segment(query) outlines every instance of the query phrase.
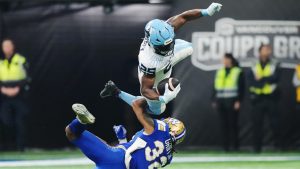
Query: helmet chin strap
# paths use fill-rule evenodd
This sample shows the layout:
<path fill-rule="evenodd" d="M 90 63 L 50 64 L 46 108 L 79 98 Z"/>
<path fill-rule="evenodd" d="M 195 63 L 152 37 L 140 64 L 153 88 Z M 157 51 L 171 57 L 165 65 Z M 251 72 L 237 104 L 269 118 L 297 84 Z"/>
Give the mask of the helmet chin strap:
<path fill-rule="evenodd" d="M 172 142 L 175 146 L 176 142 L 176 137 L 175 136 L 171 134 L 171 133 L 170 131 L 171 139 Z"/>
<path fill-rule="evenodd" d="M 175 149 L 176 141 L 176 137 L 174 136 L 170 133 L 171 137 L 172 149 L 172 153 L 175 153 L 173 152 L 177 153 Z"/>

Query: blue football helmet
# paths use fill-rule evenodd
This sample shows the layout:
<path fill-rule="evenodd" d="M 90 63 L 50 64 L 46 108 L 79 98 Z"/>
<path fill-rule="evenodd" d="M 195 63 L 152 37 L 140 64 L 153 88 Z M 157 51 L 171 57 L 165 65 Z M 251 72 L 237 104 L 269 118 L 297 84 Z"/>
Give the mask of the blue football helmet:
<path fill-rule="evenodd" d="M 165 56 L 170 54 L 170 52 L 173 52 L 175 43 L 174 38 L 175 36 L 174 29 L 171 25 L 166 22 L 162 20 L 156 19 L 150 21 L 146 24 L 145 31 L 145 36 L 147 39 L 150 46 L 153 47 L 155 53 L 159 54 L 160 55 Z"/>

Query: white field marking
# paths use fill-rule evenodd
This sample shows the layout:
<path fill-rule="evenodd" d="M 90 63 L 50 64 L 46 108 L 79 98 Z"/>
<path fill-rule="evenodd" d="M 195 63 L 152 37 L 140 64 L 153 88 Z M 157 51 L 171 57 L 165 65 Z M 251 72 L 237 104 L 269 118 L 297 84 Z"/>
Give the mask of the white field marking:
<path fill-rule="evenodd" d="M 184 163 L 203 162 L 243 162 L 243 161 L 245 162 L 250 161 L 248 162 L 259 161 L 298 161 L 300 160 L 300 156 L 244 156 L 246 157 L 235 156 L 225 157 L 227 156 L 215 157 L 202 157 L 192 156 L 190 157 L 175 157 L 173 161 L 171 162 L 178 163 Z"/>
<path fill-rule="evenodd" d="M 243 157 L 235 156 L 225 157 L 227 156 L 219 157 L 202 157 L 192 156 L 188 157 L 174 157 L 173 161 L 171 162 L 176 163 L 186 163 L 207 162 L 233 162 L 262 161 L 300 161 L 300 156 L 247 156 Z M 71 159 L 63 159 L 41 160 L 37 160 L 15 161 L 4 161 L 0 162 L 0 168 L 5 167 L 15 167 L 46 166 L 60 166 L 81 165 L 91 165 L 94 163 L 93 162 L 86 158 L 73 158 Z"/>
<path fill-rule="evenodd" d="M 18 167 L 37 166 L 60 166 L 79 165 L 88 165 L 93 164 L 93 162 L 86 158 L 73 158 L 71 159 L 61 159 L 43 160 L 33 160 L 15 161 L 4 161 L 0 162 L 0 168 L 3 167 Z"/>

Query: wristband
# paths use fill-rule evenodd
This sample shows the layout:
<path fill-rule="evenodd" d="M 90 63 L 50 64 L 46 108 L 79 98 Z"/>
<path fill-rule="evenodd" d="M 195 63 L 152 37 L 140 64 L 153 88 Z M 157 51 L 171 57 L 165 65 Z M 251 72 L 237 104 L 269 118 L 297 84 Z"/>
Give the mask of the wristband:
<path fill-rule="evenodd" d="M 201 12 L 202 16 L 209 16 L 208 11 L 207 13 L 207 9 L 200 9 L 200 14 Z"/>

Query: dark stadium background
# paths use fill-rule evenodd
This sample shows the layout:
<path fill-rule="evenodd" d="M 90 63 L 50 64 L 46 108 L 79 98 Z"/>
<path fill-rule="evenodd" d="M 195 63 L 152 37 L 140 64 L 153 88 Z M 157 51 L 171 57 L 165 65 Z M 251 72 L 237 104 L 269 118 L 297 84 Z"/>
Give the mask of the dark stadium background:
<path fill-rule="evenodd" d="M 104 13 L 103 7 L 97 3 L 78 3 L 70 4 L 57 1 L 50 3 L 14 3 L 0 2 L 0 38 L 8 37 L 14 39 L 19 52 L 28 58 L 31 66 L 30 75 L 32 79 L 30 93 L 28 100 L 31 110 L 27 119 L 28 125 L 28 146 L 33 147 L 56 148 L 70 146 L 64 135 L 64 128 L 74 116 L 71 110 L 71 103 L 78 102 L 85 104 L 96 116 L 98 122 L 90 129 L 106 141 L 111 142 L 116 139 L 111 128 L 115 124 L 126 124 L 131 134 L 139 128 L 136 120 L 129 107 L 124 103 L 114 98 L 103 100 L 99 98 L 99 93 L 106 81 L 112 79 L 124 90 L 137 95 L 139 94 L 139 84 L 136 75 L 138 49 L 144 34 L 143 30 L 146 22 L 154 18 L 166 19 L 175 14 L 191 8 L 205 8 L 212 2 L 208 0 L 182 0 L 171 3 L 157 5 L 144 3 L 132 4 L 127 1 L 122 1 L 121 5 L 115 6 L 113 13 Z M 184 146 L 213 147 L 221 145 L 217 114 L 210 109 L 209 99 L 213 76 L 213 72 L 204 72 L 192 66 L 190 60 L 189 58 L 175 68 L 175 76 L 182 81 L 183 88 L 173 107 L 175 112 L 180 112 L 179 118 L 183 119 L 188 129 L 188 135 Z M 300 20 L 299 7 L 296 0 L 238 0 L 219 1 L 224 5 L 221 13 L 209 18 L 205 18 L 192 22 L 179 31 L 177 37 L 191 41 L 191 33 L 195 31 L 213 31 L 215 21 L 222 17 L 230 17 L 236 19 L 269 20 Z M 283 70 L 284 76 L 281 80 L 280 87 L 283 91 L 281 101 L 282 138 L 286 147 L 294 148 L 300 146 L 300 122 L 299 113 L 292 108 L 294 104 L 294 91 L 291 84 L 292 70 Z M 251 145 L 250 118 L 249 104 L 245 104 L 241 116 L 241 131 L 240 138 L 243 147 Z M 192 93 L 200 93 L 194 98 L 190 97 Z M 264 5 L 268 6 L 268 10 L 264 10 Z"/>

